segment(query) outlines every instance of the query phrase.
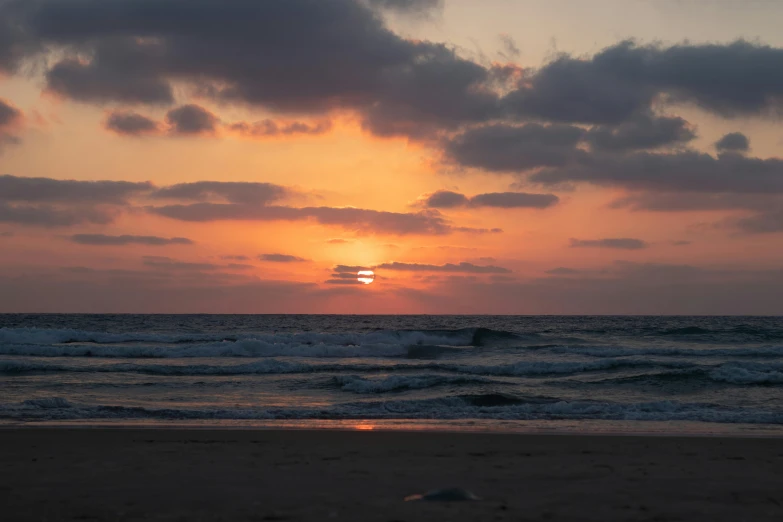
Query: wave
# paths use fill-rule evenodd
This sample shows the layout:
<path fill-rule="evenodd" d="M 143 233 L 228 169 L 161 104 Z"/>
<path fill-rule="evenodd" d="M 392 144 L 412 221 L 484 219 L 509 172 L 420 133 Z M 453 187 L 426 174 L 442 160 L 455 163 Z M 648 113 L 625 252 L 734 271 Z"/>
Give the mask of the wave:
<path fill-rule="evenodd" d="M 774 358 L 783 357 L 783 346 L 752 347 L 720 348 L 695 348 L 661 347 L 587 346 L 544 345 L 527 347 L 525 348 L 534 350 L 565 354 L 582 355 L 594 357 L 616 357 L 649 355 L 654 356 L 679 357 L 755 357 Z"/>
<path fill-rule="evenodd" d="M 783 411 L 725 407 L 707 403 L 687 403 L 672 401 L 664 401 L 629 403 L 590 401 L 530 401 L 512 399 L 498 400 L 498 393 L 484 396 L 460 396 L 418 400 L 383 401 L 338 404 L 330 408 L 151 408 L 116 405 L 92 405 L 72 402 L 60 397 L 39 398 L 11 404 L 0 404 L 0 418 L 26 421 L 100 419 L 225 420 L 257 419 L 261 420 L 284 419 L 440 419 L 563 420 L 696 421 L 718 423 L 783 424 Z"/>
<path fill-rule="evenodd" d="M 369 379 L 354 375 L 336 376 L 332 380 L 342 390 L 362 394 L 369 394 L 424 389 L 449 385 L 496 384 L 510 384 L 479 377 L 468 377 L 444 375 L 399 375 L 391 376 L 381 379 Z"/>
<path fill-rule="evenodd" d="M 628 368 L 660 367 L 673 368 L 687 368 L 695 365 L 685 362 L 667 362 L 638 359 L 604 359 L 596 361 L 578 362 L 565 361 L 561 362 L 530 361 L 499 365 L 472 365 L 437 363 L 373 364 L 333 364 L 325 363 L 313 364 L 293 362 L 271 358 L 238 365 L 210 365 L 206 364 L 186 365 L 122 363 L 89 365 L 74 365 L 24 360 L 0 360 L 0 373 L 18 374 L 23 373 L 61 372 L 96 373 L 126 372 L 161 375 L 234 375 L 272 374 L 327 372 L 386 372 L 427 370 L 475 375 L 519 377 L 567 374 Z"/>

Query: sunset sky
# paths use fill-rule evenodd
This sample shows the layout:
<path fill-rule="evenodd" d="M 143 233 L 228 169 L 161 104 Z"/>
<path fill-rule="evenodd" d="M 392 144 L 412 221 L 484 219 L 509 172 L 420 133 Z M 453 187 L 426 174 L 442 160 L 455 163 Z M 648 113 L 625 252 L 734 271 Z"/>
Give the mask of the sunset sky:
<path fill-rule="evenodd" d="M 782 1 L 546 0 L 0 0 L 0 312 L 662 314 L 783 314 L 783 31 Z M 366 286 L 355 279 L 359 269 L 375 270 L 375 282 Z"/>

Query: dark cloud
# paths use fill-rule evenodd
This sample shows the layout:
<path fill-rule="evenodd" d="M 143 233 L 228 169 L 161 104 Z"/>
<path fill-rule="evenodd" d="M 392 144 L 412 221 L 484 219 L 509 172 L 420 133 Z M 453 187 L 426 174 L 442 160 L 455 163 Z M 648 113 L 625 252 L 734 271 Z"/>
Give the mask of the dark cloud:
<path fill-rule="evenodd" d="M 113 222 L 117 213 L 111 209 L 88 207 L 66 208 L 59 208 L 48 205 L 9 204 L 0 200 L 0 223 L 7 223 L 23 225 L 50 227 L 63 227 L 81 224 L 107 224 Z"/>
<path fill-rule="evenodd" d="M 160 246 L 169 245 L 190 245 L 194 243 L 192 240 L 180 237 L 168 238 L 153 236 L 145 236 L 123 235 L 115 236 L 100 234 L 78 234 L 70 236 L 70 240 L 75 243 L 86 245 L 103 246 L 136 245 Z"/>
<path fill-rule="evenodd" d="M 189 135 L 210 134 L 215 132 L 220 121 L 218 117 L 204 108 L 194 104 L 188 104 L 172 110 L 167 113 L 166 117 L 166 121 L 170 128 L 170 132 L 177 134 Z"/>
<path fill-rule="evenodd" d="M 444 144 L 445 152 L 448 158 L 461 165 L 480 168 L 492 171 L 505 172 L 523 171 L 539 167 L 564 165 L 581 152 L 576 147 L 584 132 L 582 128 L 566 125 L 542 125 L 534 123 L 519 126 L 496 124 L 475 127 L 449 139 Z"/>
<path fill-rule="evenodd" d="M 580 273 L 580 271 L 571 268 L 563 267 L 558 267 L 553 269 L 547 270 L 546 273 L 552 275 L 564 276 L 575 275 Z"/>
<path fill-rule="evenodd" d="M 586 247 L 591 248 L 605 248 L 616 249 L 635 250 L 647 248 L 649 246 L 645 241 L 631 238 L 608 238 L 592 240 L 587 240 L 573 239 L 570 240 L 570 246 L 574 248 Z"/>
<path fill-rule="evenodd" d="M 356 281 L 358 277 L 358 271 L 353 272 L 336 272 L 330 275 L 332 280 L 337 280 L 339 279 Z"/>
<path fill-rule="evenodd" d="M 465 206 L 468 204 L 469 200 L 465 195 L 451 191 L 442 190 L 433 193 L 426 198 L 423 202 L 424 206 L 431 208 L 453 208 Z"/>
<path fill-rule="evenodd" d="M 611 208 L 628 208 L 635 211 L 677 212 L 691 211 L 750 210 L 768 211 L 779 207 L 781 203 L 780 196 L 776 194 L 734 193 L 659 192 L 641 192 L 618 199 L 611 203 Z"/>
<path fill-rule="evenodd" d="M 299 257 L 285 254 L 274 253 L 272 254 L 263 254 L 258 257 L 261 261 L 285 263 L 305 262 L 309 260 Z"/>
<path fill-rule="evenodd" d="M 143 259 L 144 265 L 157 269 L 183 271 L 208 271 L 219 270 L 226 267 L 210 263 L 196 263 L 179 261 L 168 257 L 154 256 L 145 256 Z"/>
<path fill-rule="evenodd" d="M 469 206 L 474 207 L 517 208 L 546 208 L 555 205 L 559 202 L 559 198 L 552 194 L 536 194 L 512 192 L 504 192 L 502 193 L 491 193 L 481 194 L 471 197 L 469 201 Z"/>
<path fill-rule="evenodd" d="M 22 112 L 5 100 L 0 97 L 0 129 L 11 125 L 19 121 L 22 117 Z"/>
<path fill-rule="evenodd" d="M 735 153 L 724 153 L 717 157 L 693 151 L 683 151 L 669 154 L 658 154 L 639 152 L 621 156 L 597 155 L 582 158 L 578 161 L 566 166 L 544 169 L 531 175 L 530 180 L 546 184 L 555 184 L 567 182 L 586 182 L 608 186 L 616 186 L 630 189 L 667 192 L 679 191 L 713 193 L 783 193 L 783 160 L 775 158 L 766 159 L 750 158 Z"/>
<path fill-rule="evenodd" d="M 760 213 L 755 215 L 738 219 L 733 223 L 739 231 L 752 234 L 767 233 L 776 233 L 783 232 L 783 209 L 777 211 Z"/>
<path fill-rule="evenodd" d="M 440 214 L 435 211 L 424 211 L 413 213 L 399 213 L 356 208 L 314 207 L 297 208 L 282 206 L 265 206 L 241 204 L 197 203 L 189 205 L 172 205 L 157 207 L 146 207 L 149 212 L 178 220 L 195 222 L 229 220 L 264 221 L 294 221 L 311 219 L 323 225 L 338 226 L 358 233 L 373 234 L 371 233 L 405 235 L 411 234 L 424 235 L 442 235 L 455 232 L 476 233 L 499 233 L 501 229 L 481 229 L 453 226 Z"/>
<path fill-rule="evenodd" d="M 487 265 L 489 266 L 480 266 L 465 262 L 457 264 L 448 263 L 443 265 L 438 265 L 411 263 L 392 262 L 378 265 L 374 269 L 381 269 L 397 271 L 409 271 L 442 272 L 474 273 L 487 274 L 500 274 L 511 273 L 511 270 L 502 267 Z"/>
<path fill-rule="evenodd" d="M 615 126 L 598 126 L 591 129 L 584 137 L 594 150 L 615 151 L 623 151 L 651 149 L 675 145 L 682 145 L 696 138 L 695 132 L 683 118 L 654 116 L 647 114 L 639 114 L 627 121 Z"/>
<path fill-rule="evenodd" d="M 106 129 L 122 135 L 134 136 L 157 133 L 160 130 L 158 122 L 147 117 L 130 111 L 115 111 L 110 113 L 105 123 Z"/>
<path fill-rule="evenodd" d="M 334 273 L 351 273 L 355 275 L 360 271 L 371 270 L 371 268 L 362 266 L 338 265 L 333 268 Z"/>
<path fill-rule="evenodd" d="M 754 115 L 779 111 L 783 104 L 783 50 L 740 40 L 729 44 L 710 44 L 694 45 L 685 43 L 668 47 L 660 45 L 639 45 L 629 40 L 609 47 L 589 58 L 576 58 L 563 54 L 543 67 L 504 100 L 505 107 L 516 114 L 553 121 L 605 124 L 618 124 L 631 118 L 635 114 L 648 112 L 654 101 L 691 102 L 709 111 L 726 116 Z"/>
<path fill-rule="evenodd" d="M 49 178 L 29 178 L 6 175 L 0 175 L 0 201 L 63 203 L 124 204 L 131 197 L 149 191 L 155 187 L 149 182 L 56 180 Z"/>
<path fill-rule="evenodd" d="M 249 261 L 250 257 L 249 256 L 239 255 L 227 255 L 226 256 L 222 256 L 219 258 L 225 260 L 244 261 Z"/>
<path fill-rule="evenodd" d="M 359 281 L 356 276 L 352 276 L 352 278 L 347 278 L 329 279 L 325 281 L 325 284 L 334 285 L 359 285 L 366 286 L 365 284 Z"/>
<path fill-rule="evenodd" d="M 469 198 L 462 194 L 449 191 L 437 191 L 423 200 L 422 204 L 428 208 L 486 207 L 503 208 L 547 208 L 560 202 L 557 196 L 550 194 L 534 194 L 514 192 L 492 193 L 480 194 Z"/>
<path fill-rule="evenodd" d="M 750 146 L 749 139 L 743 134 L 739 132 L 733 132 L 725 135 L 715 143 L 715 148 L 719 151 L 731 151 L 744 152 L 749 150 Z"/>
<path fill-rule="evenodd" d="M 425 12 L 437 8 L 442 7 L 444 0 L 365 0 L 373 7 L 404 12 Z"/>
<path fill-rule="evenodd" d="M 25 41 L 24 49 L 52 48 L 54 57 L 64 51 L 67 57 L 59 60 L 47 73 L 49 89 L 75 99 L 100 103 L 111 101 L 126 103 L 172 103 L 172 83 L 196 89 L 200 95 L 221 101 L 249 104 L 280 112 L 318 113 L 337 108 L 362 111 L 366 127 L 381 134 L 395 134 L 424 129 L 451 128 L 465 122 L 485 121 L 498 113 L 498 96 L 484 87 L 491 78 L 486 67 L 461 58 L 445 45 L 403 39 L 386 28 L 376 8 L 381 7 L 418 13 L 439 3 L 429 0 L 371 0 L 372 6 L 360 0 L 325 2 L 318 0 L 288 0 L 284 2 L 249 2 L 245 0 L 223 0 L 187 2 L 176 0 L 41 0 L 34 2 L 14 2 L 15 10 L 3 8 L 0 19 L 13 17 L 14 41 Z M 79 50 L 79 60 L 70 56 Z"/>
<path fill-rule="evenodd" d="M 513 38 L 507 34 L 500 34 L 499 37 L 503 50 L 500 54 L 505 58 L 511 60 L 518 58 L 520 56 L 521 52 Z"/>
<path fill-rule="evenodd" d="M 325 121 L 313 124 L 301 122 L 277 122 L 270 119 L 263 120 L 251 123 L 245 122 L 237 122 L 228 126 L 228 129 L 248 137 L 268 137 L 298 135 L 319 135 L 328 132 L 332 127 L 331 121 Z"/>
<path fill-rule="evenodd" d="M 269 183 L 247 182 L 231 182 L 201 181 L 199 182 L 183 183 L 161 188 L 152 194 L 152 198 L 192 201 L 205 201 L 217 199 L 225 200 L 231 203 L 251 205 L 263 205 L 286 198 L 292 194 L 291 190 L 285 187 Z"/>

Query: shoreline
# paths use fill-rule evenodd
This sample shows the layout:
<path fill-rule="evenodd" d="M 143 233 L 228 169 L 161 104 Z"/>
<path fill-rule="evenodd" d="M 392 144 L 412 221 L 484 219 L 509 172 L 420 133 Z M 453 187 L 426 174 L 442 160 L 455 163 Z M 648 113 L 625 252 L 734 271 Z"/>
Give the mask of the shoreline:
<path fill-rule="evenodd" d="M 428 520 L 708 520 L 713 521 L 780 520 L 783 515 L 783 449 L 776 439 L 623 436 L 568 436 L 477 433 L 305 430 L 31 428 L 0 430 L 0 501 L 5 519 L 13 521 L 90 519 L 127 521 L 146 520 L 365 520 L 382 522 Z M 405 497 L 449 486 L 464 488 L 484 500 L 472 502 L 405 502 Z"/>
<path fill-rule="evenodd" d="M 383 419 L 317 420 L 238 420 L 217 422 L 202 420 L 161 421 L 137 420 L 57 421 L 0 422 L 0 431 L 45 429 L 50 430 L 66 429 L 71 430 L 153 430 L 278 431 L 347 432 L 366 431 L 404 433 L 472 434 L 534 436 L 656 437 L 677 438 L 783 439 L 783 426 L 750 424 L 724 424 L 689 421 L 670 422 L 646 421 L 574 421 L 570 420 L 530 421 L 476 421 Z"/>

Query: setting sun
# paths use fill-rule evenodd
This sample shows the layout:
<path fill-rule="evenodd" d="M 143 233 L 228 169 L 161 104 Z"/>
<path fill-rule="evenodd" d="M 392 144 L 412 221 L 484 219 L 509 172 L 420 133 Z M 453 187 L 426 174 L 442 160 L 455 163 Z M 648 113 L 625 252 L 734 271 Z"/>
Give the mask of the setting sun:
<path fill-rule="evenodd" d="M 375 276 L 374 272 L 370 270 L 363 270 L 358 272 L 357 277 L 358 281 L 366 285 L 368 285 L 374 282 Z"/>

